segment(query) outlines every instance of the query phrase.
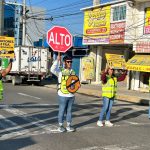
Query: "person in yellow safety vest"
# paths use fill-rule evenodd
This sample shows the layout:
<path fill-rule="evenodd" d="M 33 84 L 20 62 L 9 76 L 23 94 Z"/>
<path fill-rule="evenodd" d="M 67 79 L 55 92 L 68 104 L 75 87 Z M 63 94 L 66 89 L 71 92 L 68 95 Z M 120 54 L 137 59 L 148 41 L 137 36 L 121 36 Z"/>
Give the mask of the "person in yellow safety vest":
<path fill-rule="evenodd" d="M 103 71 L 101 75 L 102 86 L 102 90 L 103 106 L 99 116 L 99 120 L 97 121 L 97 125 L 100 127 L 105 126 L 103 125 L 111 127 L 112 125 L 113 127 L 113 123 L 110 122 L 110 116 L 113 103 L 116 96 L 117 88 L 117 84 L 118 80 L 119 82 L 124 80 L 126 78 L 127 72 L 126 70 L 122 71 L 121 75 L 119 76 L 115 76 L 114 71 L 114 69 L 110 67 L 108 67 L 104 70 L 106 71 Z M 106 115 L 106 119 L 105 122 L 103 122 L 104 116 L 105 115 Z"/>
<path fill-rule="evenodd" d="M 8 66 L 6 69 L 1 69 L 0 72 L 0 100 L 4 99 L 3 98 L 3 89 L 4 91 L 3 87 L 2 78 L 6 76 L 10 71 L 12 67 L 12 61 L 13 61 L 11 58 Z"/>
<path fill-rule="evenodd" d="M 64 64 L 64 67 L 60 67 L 61 58 L 59 54 L 57 57 L 57 58 L 56 62 L 55 60 L 51 68 L 51 72 L 58 77 L 58 91 L 59 107 L 58 120 L 59 126 L 58 130 L 59 132 L 63 132 L 67 131 L 68 132 L 72 132 L 76 130 L 71 126 L 72 120 L 72 106 L 74 102 L 75 98 L 74 94 L 69 92 L 66 87 L 66 82 L 69 76 L 71 75 L 75 75 L 75 71 L 72 68 L 72 58 L 69 56 L 64 56 L 63 60 Z M 63 125 L 64 121 L 64 115 L 66 112 L 66 117 L 67 125 L 65 129 Z"/>

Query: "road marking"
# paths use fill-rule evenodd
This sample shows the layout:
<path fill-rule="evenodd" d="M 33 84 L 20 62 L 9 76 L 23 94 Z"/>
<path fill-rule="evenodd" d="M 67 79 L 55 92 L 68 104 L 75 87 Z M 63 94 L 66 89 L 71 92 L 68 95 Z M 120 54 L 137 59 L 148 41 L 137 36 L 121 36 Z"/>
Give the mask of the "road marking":
<path fill-rule="evenodd" d="M 102 147 L 98 146 L 89 147 L 77 149 L 74 150 L 135 150 L 139 149 L 143 147 L 142 145 L 138 146 L 137 145 L 129 146 L 115 145 L 109 145 L 105 146 L 100 146 Z"/>
<path fill-rule="evenodd" d="M 13 114 L 14 115 L 18 115 L 16 116 L 21 117 L 28 122 L 31 122 L 32 125 L 35 125 L 48 131 L 52 130 L 50 129 L 52 128 L 46 127 L 48 125 L 40 124 L 45 121 L 41 120 L 37 119 L 39 118 L 33 117 L 35 118 L 26 115 L 28 115 L 28 114 L 18 109 L 11 107 L 7 107 L 2 109 L 4 109 L 4 110 L 8 112 Z M 49 124 L 52 126 L 57 127 L 55 125 Z"/>
<path fill-rule="evenodd" d="M 84 148 L 78 149 L 75 150 L 98 150 L 99 147 L 95 146 L 91 147 Z"/>
<path fill-rule="evenodd" d="M 29 123 L 23 125 L 23 127 L 2 116 L 3 115 L 0 115 L 0 119 L 5 120 L 5 122 L 0 122 L 0 126 L 5 129 L 2 131 L 0 131 L 0 135 L 3 135 L 0 137 L 0 141 L 1 140 L 12 138 L 16 138 L 19 136 L 31 136 L 45 134 L 58 133 L 60 132 L 56 129 L 59 128 L 55 125 L 49 124 L 45 124 L 45 122 L 49 120 L 49 118 L 44 120 L 39 120 L 39 118 L 33 117 L 28 116 L 28 114 L 13 107 L 22 106 L 20 107 L 38 106 L 36 107 L 45 106 L 50 106 L 54 105 L 55 106 L 59 104 L 10 104 L 12 105 L 1 104 L 0 107 L 1 109 L 6 111 L 14 115 L 22 118 Z M 140 126 L 146 125 L 150 125 L 150 123 L 141 123 L 126 121 L 126 120 L 122 122 L 128 123 L 126 124 L 120 125 L 116 124 L 112 127 L 122 127 L 134 125 L 133 126 L 137 125 Z M 77 127 L 77 131 L 81 131 L 95 129 L 100 129 L 100 127 L 96 126 L 96 124 L 92 126 L 86 126 L 78 128 Z M 39 128 L 32 127 L 30 130 L 25 129 L 25 125 L 28 127 L 32 125 L 34 125 Z M 3 133 L 6 132 L 10 132 L 6 134 Z M 81 105 L 80 104 L 77 104 L 77 105 Z M 84 105 L 85 104 L 81 104 L 82 105 Z M 55 118 L 57 117 L 56 115 Z M 107 128 L 106 126 L 105 128 Z M 92 146 L 91 148 L 93 148 Z"/>
<path fill-rule="evenodd" d="M 6 107 L 4 108 L 9 107 L 22 107 L 20 108 L 29 107 L 39 107 L 52 106 L 58 106 L 58 104 L 8 104 L 10 105 L 4 104 L 0 104 L 0 108 L 2 108 Z"/>
<path fill-rule="evenodd" d="M 37 99 L 41 99 L 41 98 L 33 96 L 23 93 L 17 93 L 20 95 L 29 97 Z"/>
<path fill-rule="evenodd" d="M 0 114 L 0 118 L 1 122 L 0 120 L 0 125 L 3 129 L 0 133 L 1 134 L 3 135 L 1 135 L 0 140 L 8 139 L 14 137 L 25 134 L 30 133 L 30 131 L 26 129 L 25 129 L 14 122 L 1 115 Z M 6 134 L 3 134 L 5 132 L 10 132 Z"/>
<path fill-rule="evenodd" d="M 28 127 L 32 125 L 34 125 L 39 128 L 37 129 L 36 130 L 38 130 L 39 131 L 34 131 L 33 132 L 34 128 L 33 126 L 31 130 L 27 130 L 15 123 L 9 120 L 2 116 L 0 116 L 0 119 L 6 120 L 5 123 L 6 125 L 6 121 L 8 125 L 6 126 L 1 124 L 1 122 L 0 121 L 0 126 L 5 129 L 6 127 L 7 129 L 5 130 L 12 133 L 3 134 L 0 138 L 0 140 L 6 139 L 19 136 L 25 136 L 34 135 L 47 134 L 54 133 L 58 133 L 57 128 L 59 128 L 55 125 L 49 124 L 45 124 L 46 118 L 45 120 L 39 120 L 38 118 L 34 117 L 27 116 L 28 114 L 15 108 L 11 107 L 8 105 L 3 105 L 2 109 L 18 117 L 20 117 L 26 121 L 30 123 L 27 124 L 27 128 Z M 0 132 L 1 135 L 4 132 Z M 47 119 L 48 121 L 49 119 L 49 118 Z M 43 129 L 45 131 L 42 131 Z M 22 131 L 17 131 L 20 130 Z M 42 130 L 40 130 L 41 128 Z"/>

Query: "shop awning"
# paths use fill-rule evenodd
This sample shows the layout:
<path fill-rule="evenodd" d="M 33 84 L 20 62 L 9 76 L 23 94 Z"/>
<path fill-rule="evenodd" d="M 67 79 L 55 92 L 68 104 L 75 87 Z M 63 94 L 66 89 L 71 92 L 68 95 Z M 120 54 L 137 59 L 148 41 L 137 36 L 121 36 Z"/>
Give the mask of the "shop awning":
<path fill-rule="evenodd" d="M 136 55 L 133 57 L 127 62 L 126 67 L 128 70 L 138 71 L 145 72 L 150 72 L 150 55 Z"/>

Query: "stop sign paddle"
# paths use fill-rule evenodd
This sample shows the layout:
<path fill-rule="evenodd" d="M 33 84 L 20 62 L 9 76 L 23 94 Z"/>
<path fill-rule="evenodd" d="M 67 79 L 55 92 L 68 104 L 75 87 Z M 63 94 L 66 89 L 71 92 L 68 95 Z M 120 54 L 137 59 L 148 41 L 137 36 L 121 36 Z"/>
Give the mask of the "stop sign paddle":
<path fill-rule="evenodd" d="M 48 29 L 47 36 L 47 42 L 49 46 L 53 49 L 53 51 L 65 53 L 66 51 L 72 47 L 72 36 L 68 30 L 65 27 L 56 26 L 52 27 L 49 31 Z"/>

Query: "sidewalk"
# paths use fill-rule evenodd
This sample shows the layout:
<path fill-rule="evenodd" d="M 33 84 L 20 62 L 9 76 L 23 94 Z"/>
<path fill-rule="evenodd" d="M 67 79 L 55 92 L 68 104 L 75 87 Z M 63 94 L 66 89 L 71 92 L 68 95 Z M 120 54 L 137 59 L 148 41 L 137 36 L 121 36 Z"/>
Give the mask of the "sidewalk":
<path fill-rule="evenodd" d="M 127 90 L 126 88 L 126 84 L 124 83 L 118 83 L 117 98 L 117 100 L 130 102 L 133 103 L 148 105 L 149 105 L 150 97 L 150 93 L 146 93 L 137 91 Z M 82 84 L 80 89 L 77 92 L 77 93 L 84 94 L 91 96 L 101 97 L 101 87 L 100 85 L 86 84 Z M 47 86 L 45 87 L 57 89 L 57 84 L 55 83 L 50 83 L 44 86 Z"/>

